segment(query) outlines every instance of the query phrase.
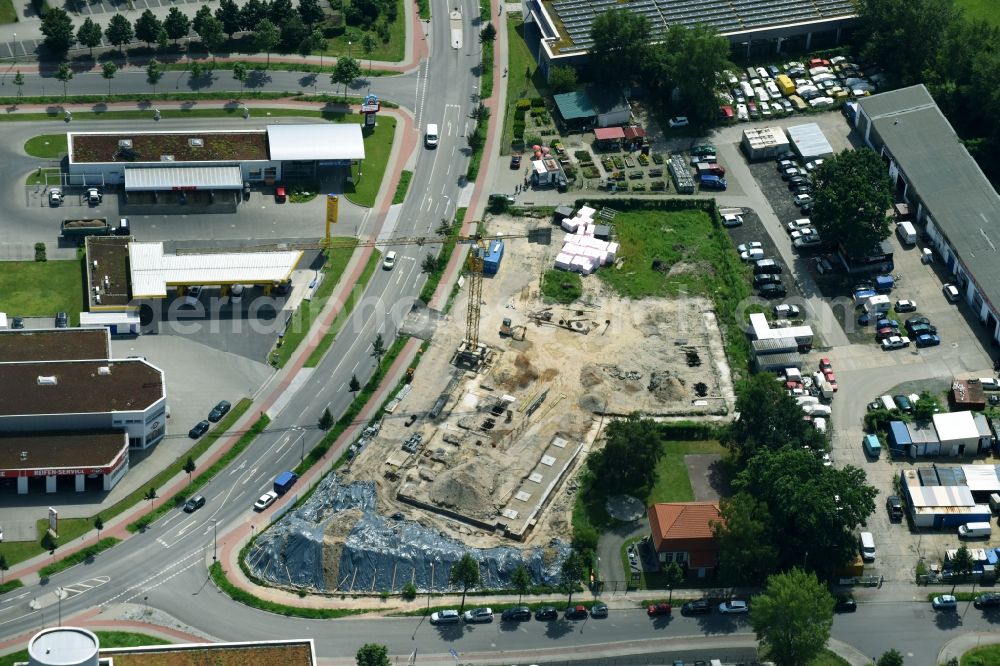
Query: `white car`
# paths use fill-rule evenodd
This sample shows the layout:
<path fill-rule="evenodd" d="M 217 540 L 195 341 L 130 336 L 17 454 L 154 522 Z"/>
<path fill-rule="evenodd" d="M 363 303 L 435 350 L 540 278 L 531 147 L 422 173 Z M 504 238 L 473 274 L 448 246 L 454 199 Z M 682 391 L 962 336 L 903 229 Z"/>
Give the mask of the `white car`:
<path fill-rule="evenodd" d="M 749 114 L 747 105 L 744 103 L 737 104 L 736 115 L 738 120 L 744 122 L 749 120 Z"/>
<path fill-rule="evenodd" d="M 451 624 L 460 622 L 461 617 L 458 611 L 453 609 L 448 609 L 435 612 L 430 615 L 430 624 Z"/>
<path fill-rule="evenodd" d="M 488 607 L 471 609 L 463 614 L 464 621 L 470 623 L 478 623 L 493 622 L 493 611 Z"/>
<path fill-rule="evenodd" d="M 754 261 L 759 260 L 764 258 L 764 254 L 763 249 L 758 248 L 754 249 L 751 249 L 740 253 L 741 260 L 746 261 Z"/>
<path fill-rule="evenodd" d="M 391 270 L 394 268 L 397 258 L 397 251 L 389 251 L 385 256 L 382 263 L 382 268 L 385 270 Z"/>
<path fill-rule="evenodd" d="M 94 205 L 101 203 L 103 197 L 98 188 L 93 187 L 87 189 L 87 200 L 89 204 Z"/>
<path fill-rule="evenodd" d="M 791 237 L 793 241 L 800 238 L 805 238 L 809 237 L 818 236 L 818 233 L 816 229 L 811 227 L 805 227 L 792 232 Z"/>
<path fill-rule="evenodd" d="M 905 336 L 891 336 L 884 339 L 881 342 L 883 350 L 892 350 L 904 348 L 909 346 L 910 342 L 909 338 Z"/>
<path fill-rule="evenodd" d="M 749 608 L 747 602 L 739 600 L 734 600 L 721 603 L 719 606 L 719 612 L 722 614 L 744 614 L 749 612 Z"/>
<path fill-rule="evenodd" d="M 799 318 L 801 313 L 800 309 L 798 306 L 790 304 L 780 304 L 775 306 L 774 306 L 772 310 L 775 317 L 779 317 L 791 319 Z"/>
<path fill-rule="evenodd" d="M 957 608 L 957 598 L 953 595 L 943 595 L 935 596 L 932 601 L 932 607 L 936 610 L 953 610 Z"/>
<path fill-rule="evenodd" d="M 960 297 L 960 293 L 957 288 L 953 285 L 951 283 L 943 285 L 943 292 L 946 298 L 949 302 L 954 303 L 958 301 Z"/>
<path fill-rule="evenodd" d="M 793 232 L 799 230 L 809 227 L 811 227 L 811 218 L 801 218 L 788 223 L 787 222 L 786 228 L 789 232 Z"/>
<path fill-rule="evenodd" d="M 674 117 L 669 119 L 668 123 L 671 128 L 687 126 L 689 125 L 689 121 L 687 117 L 680 116 L 678 117 Z"/>
<path fill-rule="evenodd" d="M 191 286 L 185 295 L 185 303 L 189 305 L 195 305 L 199 302 L 202 291 L 202 286 Z"/>
<path fill-rule="evenodd" d="M 813 196 L 806 194 L 799 194 L 794 196 L 794 204 L 799 207 L 805 206 L 805 205 L 813 203 Z"/>
<path fill-rule="evenodd" d="M 896 301 L 894 310 L 895 309 L 897 313 L 901 313 L 914 312 L 917 310 L 917 304 L 915 301 L 902 299 Z"/>
<path fill-rule="evenodd" d="M 261 511 L 267 508 L 277 500 L 278 494 L 272 490 L 262 495 L 254 504 L 254 510 Z"/>
<path fill-rule="evenodd" d="M 760 109 L 762 116 L 766 117 L 770 117 L 772 114 L 771 107 L 769 103 L 765 101 L 761 101 L 760 105 Z"/>
<path fill-rule="evenodd" d="M 723 225 L 726 227 L 737 227 L 743 225 L 743 219 L 741 215 L 735 214 L 726 214 L 722 216 Z"/>
<path fill-rule="evenodd" d="M 752 241 L 750 242 L 744 243 L 737 246 L 737 251 L 741 253 L 751 250 L 756 249 L 762 249 L 762 243 L 758 241 Z"/>
<path fill-rule="evenodd" d="M 63 196 L 60 188 L 52 188 L 49 192 L 49 202 L 50 206 L 56 207 L 62 204 Z"/>
<path fill-rule="evenodd" d="M 824 159 L 815 159 L 817 160 L 807 162 L 806 167 L 807 171 L 811 172 L 815 170 L 824 163 Z"/>

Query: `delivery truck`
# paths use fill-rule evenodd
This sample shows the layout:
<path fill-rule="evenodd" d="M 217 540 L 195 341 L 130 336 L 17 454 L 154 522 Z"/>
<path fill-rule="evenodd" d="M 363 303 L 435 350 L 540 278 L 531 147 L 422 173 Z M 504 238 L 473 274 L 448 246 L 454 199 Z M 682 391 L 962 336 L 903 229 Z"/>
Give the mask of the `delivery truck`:
<path fill-rule="evenodd" d="M 107 218 L 83 218 L 79 219 L 71 218 L 65 218 L 61 225 L 61 233 L 64 238 L 75 240 L 82 244 L 83 240 L 86 236 L 107 236 L 112 234 L 112 227 L 108 222 Z"/>
<path fill-rule="evenodd" d="M 902 243 L 909 245 L 915 244 L 917 240 L 917 236 L 915 228 L 911 222 L 907 221 L 898 222 L 896 229 L 897 235 Z"/>
<path fill-rule="evenodd" d="M 284 471 L 275 480 L 273 486 L 274 491 L 280 496 L 285 494 L 294 485 L 298 478 L 297 474 L 291 471 Z"/>

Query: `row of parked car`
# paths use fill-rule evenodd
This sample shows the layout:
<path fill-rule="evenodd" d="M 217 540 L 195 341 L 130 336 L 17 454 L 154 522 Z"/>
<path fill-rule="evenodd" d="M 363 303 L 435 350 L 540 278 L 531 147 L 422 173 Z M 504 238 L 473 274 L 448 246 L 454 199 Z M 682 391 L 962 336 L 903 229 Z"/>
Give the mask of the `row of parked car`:
<path fill-rule="evenodd" d="M 484 623 L 493 622 L 494 614 L 491 608 L 487 607 L 469 609 L 463 613 L 453 609 L 448 609 L 435 612 L 430 615 L 430 622 L 435 625 L 454 624 L 463 621 L 467 623 Z M 531 621 L 532 614 L 537 621 L 549 621 L 558 619 L 558 611 L 552 606 L 542 607 L 533 613 L 528 606 L 519 606 L 505 609 L 501 614 L 501 620 L 505 622 Z M 565 611 L 565 619 L 583 619 L 589 616 L 595 618 L 606 618 L 608 614 L 608 606 L 603 603 L 597 603 L 588 608 L 581 604 L 567 607 Z"/>
<path fill-rule="evenodd" d="M 801 164 L 797 155 L 790 151 L 785 151 L 775 157 L 776 168 L 782 180 L 786 181 L 794 203 L 800 210 L 802 214 L 807 215 L 812 212 L 814 187 L 811 175 L 824 161 L 819 159 Z M 801 237 L 809 237 L 806 242 L 817 245 L 820 241 L 819 236 L 814 227 L 809 226 L 808 231 L 803 227 L 789 230 L 793 235 L 793 243 Z M 796 247 L 801 247 L 801 243 Z"/>
<path fill-rule="evenodd" d="M 783 269 L 781 265 L 772 259 L 765 258 L 762 241 L 751 241 L 737 246 L 741 260 L 745 262 L 753 262 L 753 274 L 752 283 L 759 296 L 769 299 L 787 296 L 787 291 L 781 280 Z"/>
<path fill-rule="evenodd" d="M 726 169 L 718 163 L 716 147 L 712 144 L 707 143 L 694 146 L 689 149 L 690 159 L 690 165 L 695 169 L 695 178 L 701 189 L 718 190 L 722 191 L 727 189 Z"/>

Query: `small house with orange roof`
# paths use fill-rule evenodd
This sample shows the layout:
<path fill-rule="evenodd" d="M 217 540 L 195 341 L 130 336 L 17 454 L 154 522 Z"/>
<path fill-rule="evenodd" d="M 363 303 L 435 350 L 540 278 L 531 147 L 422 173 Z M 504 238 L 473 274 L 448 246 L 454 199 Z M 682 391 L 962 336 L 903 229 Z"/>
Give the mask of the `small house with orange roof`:
<path fill-rule="evenodd" d="M 714 502 L 655 503 L 647 509 L 651 533 L 651 540 L 661 566 L 674 562 L 680 565 L 689 578 L 713 577 L 718 563 L 718 544 L 713 532 L 712 523 L 722 521 L 718 504 Z"/>

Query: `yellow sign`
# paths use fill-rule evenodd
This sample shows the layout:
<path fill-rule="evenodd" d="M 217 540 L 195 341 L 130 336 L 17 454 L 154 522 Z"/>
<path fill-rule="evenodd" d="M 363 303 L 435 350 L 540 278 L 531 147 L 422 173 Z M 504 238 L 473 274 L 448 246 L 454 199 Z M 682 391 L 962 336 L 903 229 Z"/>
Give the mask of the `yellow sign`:
<path fill-rule="evenodd" d="M 332 194 L 328 194 L 326 212 L 326 220 L 327 224 L 336 224 L 338 220 L 339 198 L 337 195 Z"/>

